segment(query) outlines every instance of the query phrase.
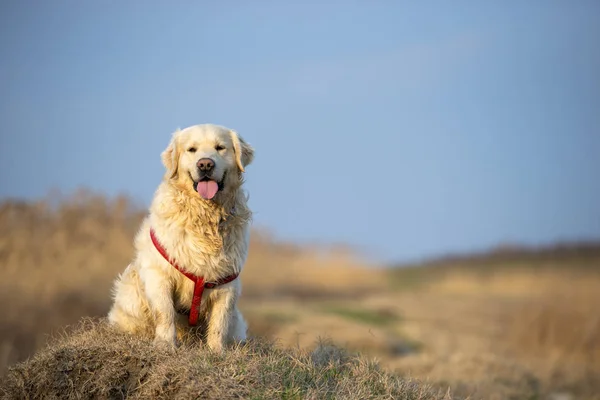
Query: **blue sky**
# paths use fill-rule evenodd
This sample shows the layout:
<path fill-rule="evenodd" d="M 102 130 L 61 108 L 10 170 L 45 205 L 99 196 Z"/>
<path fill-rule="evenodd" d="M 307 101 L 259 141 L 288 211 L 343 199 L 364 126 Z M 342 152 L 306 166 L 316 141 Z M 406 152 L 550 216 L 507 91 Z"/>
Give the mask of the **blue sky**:
<path fill-rule="evenodd" d="M 256 148 L 256 161 L 246 172 L 256 225 L 266 226 L 283 239 L 320 243 L 347 242 L 380 261 L 411 260 L 443 253 L 482 249 L 504 242 L 539 244 L 561 240 L 600 239 L 600 1 L 564 1 L 454 2 L 331 1 L 281 2 L 266 1 L 221 3 L 136 1 L 62 2 L 2 2 L 0 14 L 0 197 L 40 198 L 56 187 L 66 193 L 83 186 L 109 195 L 124 193 L 147 205 L 163 173 L 160 156 L 174 129 L 208 121 L 234 128 Z"/>

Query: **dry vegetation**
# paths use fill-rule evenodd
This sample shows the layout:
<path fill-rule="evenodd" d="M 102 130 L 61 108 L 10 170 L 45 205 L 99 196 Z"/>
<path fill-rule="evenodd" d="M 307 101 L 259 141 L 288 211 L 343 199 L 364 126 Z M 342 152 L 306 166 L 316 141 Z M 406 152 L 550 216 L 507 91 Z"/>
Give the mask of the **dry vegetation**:
<path fill-rule="evenodd" d="M 96 397 L 147 396 L 226 398 L 236 393 L 245 398 L 367 398 L 365 390 L 373 397 L 437 398 L 449 388 L 455 398 L 518 399 L 600 399 L 600 244 L 536 251 L 513 249 L 464 258 L 447 258 L 427 265 L 383 270 L 369 267 L 345 249 L 318 249 L 279 243 L 264 232 L 253 232 L 249 260 L 243 274 L 244 292 L 241 303 L 253 336 L 277 338 L 279 347 L 258 339 L 221 357 L 206 354 L 192 342 L 175 355 L 163 355 L 146 341 L 119 336 L 102 325 L 90 325 L 45 348 L 48 334 L 85 316 L 100 317 L 108 311 L 111 281 L 132 257 L 132 238 L 144 213 L 124 198 L 108 199 L 83 192 L 66 199 L 48 199 L 35 203 L 8 201 L 0 204 L 0 299 L 4 305 L 0 318 L 0 374 L 5 375 L 1 388 L 19 399 L 40 390 L 68 393 L 65 384 Z M 399 380 L 377 370 L 375 366 L 326 347 L 315 346 L 319 337 L 329 338 L 333 343 L 377 358 L 384 369 L 404 377 Z M 409 380 L 408 376 L 430 383 L 436 392 Z M 320 364 L 314 362 L 315 354 L 330 354 Z M 41 349 L 30 361 L 14 365 Z"/>
<path fill-rule="evenodd" d="M 17 399 L 32 398 L 111 398 L 154 399 L 193 398 L 212 399 L 245 398 L 251 399 L 278 398 L 292 399 L 299 398 L 355 399 L 394 398 L 432 400 L 444 398 L 443 394 L 422 384 L 392 376 L 380 370 L 375 364 L 353 356 L 327 343 L 322 343 L 311 352 L 295 349 L 283 350 L 264 340 L 252 340 L 242 346 L 236 346 L 222 355 L 212 354 L 202 350 L 201 344 L 191 338 L 174 352 L 154 347 L 151 340 L 142 340 L 115 332 L 105 324 L 88 321 L 62 340 L 37 353 L 29 362 L 13 368 L 5 378 L 0 389 L 3 398 Z"/>

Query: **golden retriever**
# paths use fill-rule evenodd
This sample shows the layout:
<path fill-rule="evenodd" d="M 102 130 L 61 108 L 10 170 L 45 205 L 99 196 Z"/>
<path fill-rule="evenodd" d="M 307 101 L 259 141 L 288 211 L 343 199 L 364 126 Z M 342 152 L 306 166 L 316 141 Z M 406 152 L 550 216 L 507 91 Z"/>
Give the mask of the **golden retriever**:
<path fill-rule="evenodd" d="M 247 325 L 237 306 L 237 301 L 241 291 L 240 277 L 227 282 L 221 280 L 240 273 L 247 257 L 251 214 L 247 204 L 247 197 L 242 188 L 244 168 L 254 159 L 254 149 L 233 130 L 213 124 L 203 124 L 176 131 L 170 143 L 160 156 L 167 171 L 154 196 L 149 211 L 135 239 L 136 257 L 115 281 L 113 293 L 113 305 L 108 315 L 108 321 L 122 330 L 136 334 L 147 332 L 153 335 L 155 343 L 176 347 L 179 326 L 187 323 L 181 313 L 195 311 L 192 303 L 195 292 L 193 277 L 203 277 L 205 282 L 222 282 L 212 289 L 209 284 L 200 296 L 199 318 L 206 330 L 206 343 L 212 351 L 220 352 L 228 342 L 246 340 Z"/>

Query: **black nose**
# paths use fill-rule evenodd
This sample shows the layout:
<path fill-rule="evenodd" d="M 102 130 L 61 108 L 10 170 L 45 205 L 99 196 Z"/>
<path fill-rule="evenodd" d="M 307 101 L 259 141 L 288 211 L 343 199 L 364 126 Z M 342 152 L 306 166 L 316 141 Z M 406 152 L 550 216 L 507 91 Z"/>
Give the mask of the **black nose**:
<path fill-rule="evenodd" d="M 197 166 L 200 171 L 205 173 L 209 173 L 214 169 L 215 165 L 215 161 L 209 158 L 203 158 L 199 160 L 198 159 Z"/>

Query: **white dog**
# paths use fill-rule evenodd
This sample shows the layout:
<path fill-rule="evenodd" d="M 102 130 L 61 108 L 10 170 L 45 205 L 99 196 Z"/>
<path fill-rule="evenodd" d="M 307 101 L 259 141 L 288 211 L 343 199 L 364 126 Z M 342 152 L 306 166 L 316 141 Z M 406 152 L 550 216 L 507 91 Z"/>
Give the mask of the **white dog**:
<path fill-rule="evenodd" d="M 177 344 L 177 324 L 183 319 L 177 315 L 189 311 L 189 325 L 195 325 L 199 318 L 206 328 L 206 343 L 211 350 L 220 352 L 228 341 L 245 341 L 247 326 L 236 304 L 241 291 L 240 273 L 247 257 L 251 214 L 247 206 L 247 198 L 242 188 L 244 168 L 254 159 L 254 149 L 232 130 L 216 125 L 206 124 L 193 126 L 175 132 L 169 145 L 161 156 L 167 171 L 154 196 L 149 214 L 143 222 L 135 240 L 136 255 L 134 260 L 116 280 L 114 288 L 114 303 L 108 315 L 109 321 L 125 331 L 133 333 L 151 332 L 156 343 L 165 343 L 173 347 Z"/>

